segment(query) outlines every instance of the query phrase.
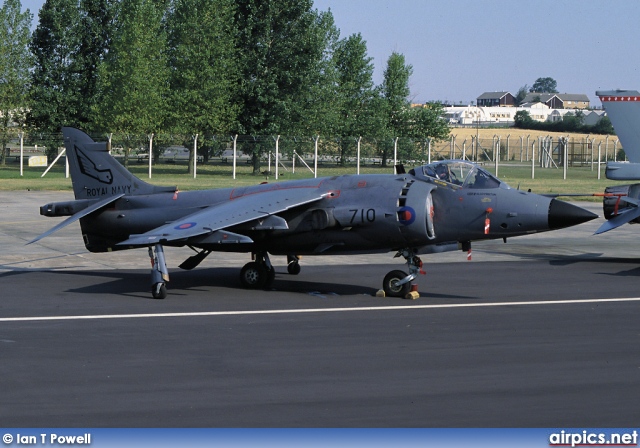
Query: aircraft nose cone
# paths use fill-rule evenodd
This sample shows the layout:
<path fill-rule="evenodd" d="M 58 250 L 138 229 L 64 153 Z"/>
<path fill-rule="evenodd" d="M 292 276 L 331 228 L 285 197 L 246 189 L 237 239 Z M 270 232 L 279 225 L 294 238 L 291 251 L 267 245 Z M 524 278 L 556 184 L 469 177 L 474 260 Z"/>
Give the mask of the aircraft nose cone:
<path fill-rule="evenodd" d="M 549 228 L 552 230 L 563 228 L 579 224 L 592 220 L 598 217 L 596 214 L 582 208 L 569 203 L 553 199 L 550 202 L 548 219 L 549 223 Z"/>

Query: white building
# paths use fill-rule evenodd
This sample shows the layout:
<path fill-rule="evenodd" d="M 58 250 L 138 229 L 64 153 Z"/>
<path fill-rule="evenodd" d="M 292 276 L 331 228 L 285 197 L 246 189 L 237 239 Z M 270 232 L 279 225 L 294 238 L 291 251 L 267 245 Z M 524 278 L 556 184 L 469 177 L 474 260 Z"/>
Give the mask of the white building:
<path fill-rule="evenodd" d="M 536 121 L 543 122 L 547 121 L 554 122 L 561 121 L 566 113 L 576 113 L 576 109 L 553 109 L 541 102 L 536 103 L 529 103 L 519 107 L 493 107 L 463 106 L 455 106 L 445 107 L 445 118 L 451 126 L 459 125 L 468 126 L 477 125 L 484 126 L 492 124 L 508 126 L 513 124 L 517 112 L 522 111 L 527 111 L 532 119 Z M 584 124 L 594 125 L 603 115 L 603 111 L 583 111 L 585 117 Z"/>

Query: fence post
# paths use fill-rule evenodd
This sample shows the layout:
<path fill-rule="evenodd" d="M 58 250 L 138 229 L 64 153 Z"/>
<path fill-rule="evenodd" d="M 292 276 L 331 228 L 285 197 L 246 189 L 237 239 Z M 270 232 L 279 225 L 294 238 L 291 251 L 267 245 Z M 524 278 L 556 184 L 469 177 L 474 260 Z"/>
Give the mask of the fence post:
<path fill-rule="evenodd" d="M 560 137 L 562 138 L 563 148 L 563 180 L 566 180 L 567 178 L 568 155 L 568 138 L 564 138 Z"/>
<path fill-rule="evenodd" d="M 314 145 L 314 178 L 317 178 L 318 166 L 318 147 L 319 135 L 317 135 L 314 140 L 315 140 Z"/>
<path fill-rule="evenodd" d="M 356 174 L 360 175 L 360 159 L 361 141 L 362 137 L 360 135 L 357 141 L 357 172 Z"/>
<path fill-rule="evenodd" d="M 600 180 L 601 178 L 601 148 L 602 142 L 599 142 L 598 147 L 598 172 L 597 179 Z M 595 139 L 594 140 L 595 142 Z"/>
<path fill-rule="evenodd" d="M 236 174 L 237 154 L 237 142 L 238 134 L 235 134 L 235 135 L 233 139 L 233 179 L 236 179 Z"/>
<path fill-rule="evenodd" d="M 277 135 L 276 139 L 275 140 L 275 179 L 278 180 L 279 168 L 279 141 L 280 135 Z"/>
<path fill-rule="evenodd" d="M 532 144 L 532 150 L 531 155 L 532 153 L 531 162 L 531 179 L 533 180 L 535 177 L 535 140 Z"/>
<path fill-rule="evenodd" d="M 393 166 L 394 172 L 395 174 L 395 167 L 397 164 L 397 147 L 398 137 L 396 137 L 394 143 L 394 162 Z M 386 164 L 386 161 L 385 162 Z"/>
<path fill-rule="evenodd" d="M 149 141 L 149 151 L 148 172 L 148 176 L 150 180 L 152 177 L 152 156 L 153 158 L 152 149 L 152 145 L 154 134 L 155 133 L 151 133 L 148 137 Z"/>
<path fill-rule="evenodd" d="M 524 136 L 521 135 L 520 138 L 521 142 L 520 149 L 520 161 L 522 164 L 523 160 L 523 156 Z"/>
<path fill-rule="evenodd" d="M 24 134 L 22 131 L 20 134 L 19 132 L 20 144 L 20 176 L 23 176 L 23 151 L 24 153 L 23 140 Z"/>
<path fill-rule="evenodd" d="M 197 163 L 197 144 L 198 134 L 195 134 L 194 140 L 193 155 L 193 178 L 196 179 Z"/>
<path fill-rule="evenodd" d="M 500 156 L 500 137 L 498 136 L 496 141 L 495 138 L 497 136 L 494 136 L 494 153 L 495 173 L 496 177 L 498 177 L 498 173 Z"/>
<path fill-rule="evenodd" d="M 450 159 L 455 159 L 455 142 L 457 135 L 453 135 L 452 133 L 450 143 Z"/>

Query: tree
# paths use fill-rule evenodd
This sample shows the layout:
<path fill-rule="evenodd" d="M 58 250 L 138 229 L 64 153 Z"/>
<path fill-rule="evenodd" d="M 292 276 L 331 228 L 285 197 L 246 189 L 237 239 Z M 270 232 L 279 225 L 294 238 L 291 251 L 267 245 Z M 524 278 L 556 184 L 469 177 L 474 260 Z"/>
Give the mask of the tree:
<path fill-rule="evenodd" d="M 531 125 L 534 121 L 529 112 L 527 111 L 518 111 L 514 116 L 514 126 L 517 128 L 522 128 L 526 129 L 531 127 Z"/>
<path fill-rule="evenodd" d="M 235 48 L 236 41 L 232 28 L 234 12 L 234 0 L 173 0 L 167 22 L 168 34 L 168 61 L 171 66 L 169 128 L 172 132 L 185 135 L 195 133 L 200 135 L 198 142 L 202 145 L 205 134 L 228 133 L 236 122 L 239 107 L 233 100 L 239 79 Z M 192 172 L 194 155 L 190 145 L 190 161 L 187 169 Z"/>
<path fill-rule="evenodd" d="M 97 106 L 98 98 L 98 68 L 108 53 L 112 37 L 111 32 L 114 24 L 115 0 L 80 0 L 80 13 L 77 32 L 79 39 L 77 46 L 72 52 L 71 57 L 70 71 L 73 76 L 73 90 L 78 93 L 73 98 L 77 103 L 72 107 L 75 112 L 72 118 L 75 123 L 74 126 L 84 128 L 88 130 L 95 130 L 95 119 L 92 112 L 100 110 Z"/>
<path fill-rule="evenodd" d="M 598 121 L 592 128 L 592 133 L 602 134 L 606 134 L 615 135 L 615 131 L 612 125 L 610 120 L 608 116 L 603 116 Z"/>
<path fill-rule="evenodd" d="M 579 110 L 574 113 L 570 112 L 564 115 L 562 122 L 562 132 L 580 132 L 583 126 L 584 116 L 584 111 Z"/>
<path fill-rule="evenodd" d="M 0 163 L 5 166 L 6 160 L 6 153 L 4 149 L 8 144 L 10 137 L 10 126 L 24 124 L 24 112 L 26 108 L 26 104 L 29 81 L 29 70 L 31 66 L 31 59 L 28 47 L 30 36 L 30 28 L 33 16 L 28 9 L 22 14 L 21 9 L 21 4 L 19 0 L 5 0 L 0 10 L 0 146 L 1 150 Z"/>
<path fill-rule="evenodd" d="M 515 97 L 515 105 L 518 106 L 521 104 L 529 92 L 530 89 L 528 85 L 525 84 L 524 86 L 520 87 Z"/>
<path fill-rule="evenodd" d="M 405 64 L 405 56 L 394 51 L 388 59 L 381 88 L 381 93 L 385 117 L 385 128 L 388 133 L 387 137 L 405 137 L 409 130 L 409 117 L 410 103 L 408 97 L 410 93 L 409 84 L 409 78 L 413 71 L 412 65 Z M 381 152 L 382 166 L 386 166 L 386 160 L 389 158 L 388 153 L 391 149 L 390 144 L 384 144 L 380 146 Z"/>
<path fill-rule="evenodd" d="M 308 93 L 318 79 L 317 74 L 325 53 L 332 29 L 327 29 L 328 22 L 323 19 L 323 15 L 312 9 L 312 0 L 281 0 L 277 2 L 258 0 L 237 0 L 236 4 L 235 25 L 238 35 L 238 51 L 241 77 L 236 101 L 240 108 L 238 119 L 237 132 L 253 135 L 267 135 L 284 134 L 299 129 L 302 117 L 307 116 L 302 107 L 308 103 Z M 263 140 L 264 144 L 257 144 L 252 148 L 254 173 L 259 171 L 259 154 L 273 144 L 268 140 Z"/>
<path fill-rule="evenodd" d="M 557 88 L 557 82 L 553 78 L 549 77 L 543 78 L 537 78 L 530 90 L 530 92 L 545 93 L 558 93 Z"/>
<path fill-rule="evenodd" d="M 401 54 L 393 52 L 387 62 L 387 66 L 384 72 L 384 77 L 382 85 L 381 92 L 386 108 L 388 127 L 394 135 L 401 135 L 406 130 L 407 124 L 402 114 L 409 108 L 410 104 L 408 97 L 410 93 L 409 84 L 409 78 L 413 72 L 413 67 L 409 64 L 405 64 L 405 57 Z"/>
<path fill-rule="evenodd" d="M 409 128 L 406 132 L 405 136 L 417 139 L 426 139 L 441 140 L 447 138 L 450 133 L 450 129 L 444 117 L 444 107 L 439 103 L 426 103 L 423 107 L 413 108 L 409 110 Z"/>
<path fill-rule="evenodd" d="M 119 134 L 124 139 L 125 157 L 125 165 L 128 164 L 128 155 L 132 148 L 142 146 L 146 141 L 147 135 L 162 130 L 167 115 L 167 99 L 169 87 L 169 73 L 166 54 L 166 34 L 162 22 L 165 10 L 161 2 L 152 0 L 123 0 L 119 5 L 118 20 L 110 50 L 98 69 L 100 100 L 94 107 L 94 112 L 99 128 Z"/>
<path fill-rule="evenodd" d="M 289 132 L 302 135 L 318 134 L 335 128 L 336 115 L 335 110 L 335 100 L 337 92 L 337 72 L 331 56 L 339 37 L 339 32 L 335 25 L 332 12 L 319 12 L 314 20 L 314 26 L 309 30 L 311 35 L 307 38 L 315 42 L 312 46 L 316 52 L 312 62 L 316 67 L 308 71 L 305 83 L 307 87 L 300 89 L 300 94 L 298 98 L 293 104 Z"/>
<path fill-rule="evenodd" d="M 46 0 L 39 13 L 39 23 L 33 34 L 30 49 L 34 58 L 34 65 L 31 78 L 30 107 L 27 119 L 28 125 L 34 130 L 43 133 L 48 157 L 54 157 L 61 142 L 59 135 L 61 126 L 76 126 L 78 98 L 79 94 L 71 66 L 74 54 L 78 51 L 80 34 L 76 33 L 80 16 L 77 0 Z"/>
<path fill-rule="evenodd" d="M 357 33 L 339 41 L 336 45 L 333 54 L 333 59 L 336 70 L 337 89 L 335 101 L 335 106 L 338 120 L 335 127 L 335 133 L 340 139 L 340 163 L 345 163 L 349 144 L 352 139 L 364 135 L 370 136 L 383 135 L 380 131 L 383 124 L 382 109 L 383 105 L 372 79 L 374 68 L 372 62 L 372 58 L 368 56 L 366 44 L 361 35 Z"/>

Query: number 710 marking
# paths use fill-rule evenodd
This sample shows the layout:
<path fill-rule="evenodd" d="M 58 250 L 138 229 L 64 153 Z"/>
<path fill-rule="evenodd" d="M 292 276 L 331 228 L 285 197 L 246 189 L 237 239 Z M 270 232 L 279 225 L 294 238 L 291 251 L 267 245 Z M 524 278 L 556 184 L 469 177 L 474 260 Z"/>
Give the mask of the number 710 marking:
<path fill-rule="evenodd" d="M 349 211 L 353 213 L 349 224 L 362 223 L 368 222 L 370 223 L 375 221 L 375 209 L 349 209 Z"/>

